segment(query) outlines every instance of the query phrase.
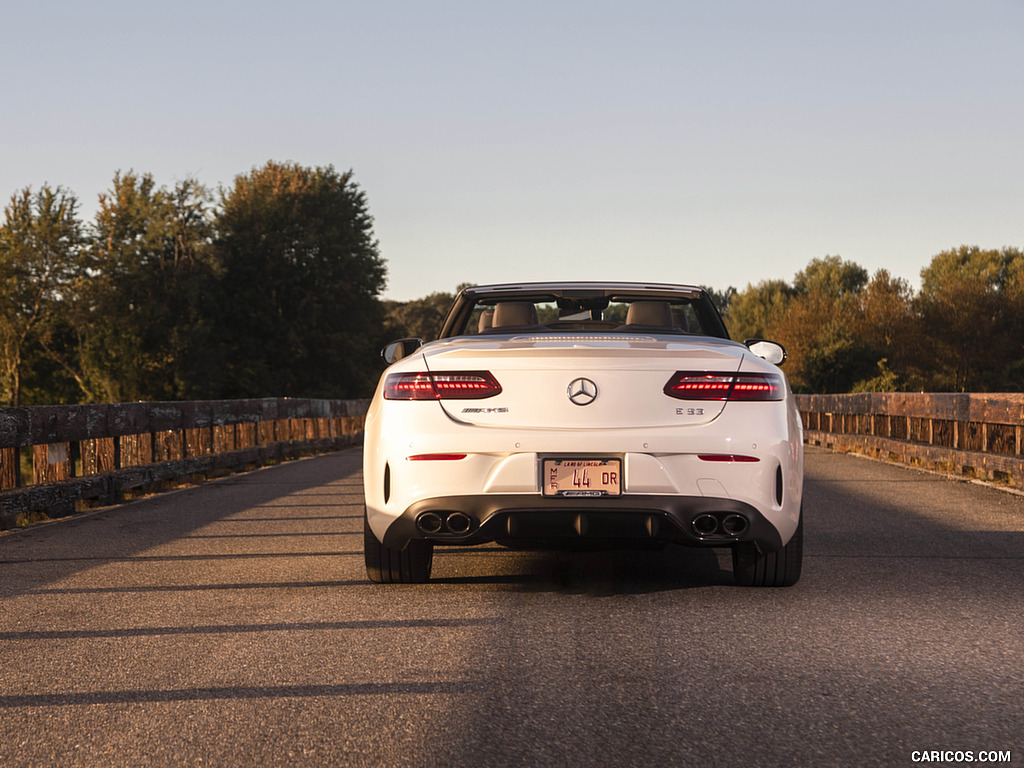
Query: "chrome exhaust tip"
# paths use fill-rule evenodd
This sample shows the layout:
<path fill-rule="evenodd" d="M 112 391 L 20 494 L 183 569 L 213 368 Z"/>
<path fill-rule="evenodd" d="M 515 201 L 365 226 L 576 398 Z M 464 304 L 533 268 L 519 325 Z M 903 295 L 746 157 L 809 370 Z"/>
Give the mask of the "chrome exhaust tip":
<path fill-rule="evenodd" d="M 420 531 L 429 534 L 436 534 L 441 530 L 443 523 L 441 516 L 433 512 L 424 512 L 416 519 L 416 524 Z"/>
<path fill-rule="evenodd" d="M 724 533 L 733 536 L 740 536 L 747 531 L 749 524 L 748 520 L 744 516 L 737 514 L 731 514 L 724 517 L 722 521 L 722 529 Z"/>
<path fill-rule="evenodd" d="M 447 520 L 447 527 L 448 531 L 454 534 L 463 534 L 468 533 L 472 526 L 472 521 L 466 514 L 459 512 L 455 512 L 448 515 Z"/>
<path fill-rule="evenodd" d="M 705 513 L 694 518 L 691 524 L 693 529 L 698 536 L 706 536 L 714 534 L 718 528 L 718 519 L 713 515 Z"/>

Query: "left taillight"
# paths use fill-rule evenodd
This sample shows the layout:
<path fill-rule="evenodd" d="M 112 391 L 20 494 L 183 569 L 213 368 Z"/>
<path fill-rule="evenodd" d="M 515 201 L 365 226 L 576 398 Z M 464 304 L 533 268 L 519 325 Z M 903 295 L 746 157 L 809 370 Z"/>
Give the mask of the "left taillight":
<path fill-rule="evenodd" d="M 685 372 L 684 372 L 676 372 L 664 388 L 664 393 L 674 398 L 685 400 L 754 401 L 778 401 L 784 399 L 785 392 L 781 376 L 776 374 L 762 373 Z"/>
<path fill-rule="evenodd" d="M 501 394 L 502 388 L 491 373 L 486 371 L 459 372 L 417 372 L 389 374 L 385 379 L 384 398 L 391 400 L 439 400 L 462 399 L 484 399 Z"/>

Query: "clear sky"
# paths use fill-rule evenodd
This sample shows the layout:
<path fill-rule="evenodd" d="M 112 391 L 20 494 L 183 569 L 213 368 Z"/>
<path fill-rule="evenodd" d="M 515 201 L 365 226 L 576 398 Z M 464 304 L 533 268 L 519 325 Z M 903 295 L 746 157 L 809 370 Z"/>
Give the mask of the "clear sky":
<path fill-rule="evenodd" d="M 920 270 L 939 252 L 965 243 L 990 248 L 1024 245 L 1024 0 L 791 0 L 649 1 L 323 0 L 34 1 L 0 6 L 0 197 L 28 186 L 62 185 L 78 195 L 87 220 L 118 169 L 150 173 L 165 186 L 191 176 L 214 188 L 271 159 L 352 171 L 367 197 L 389 273 L 387 297 L 402 300 L 453 289 L 458 283 L 563 279 L 621 279 L 695 283 L 721 289 L 776 278 L 789 280 L 813 258 L 837 254 L 873 271 L 884 267 L 918 287 Z"/>

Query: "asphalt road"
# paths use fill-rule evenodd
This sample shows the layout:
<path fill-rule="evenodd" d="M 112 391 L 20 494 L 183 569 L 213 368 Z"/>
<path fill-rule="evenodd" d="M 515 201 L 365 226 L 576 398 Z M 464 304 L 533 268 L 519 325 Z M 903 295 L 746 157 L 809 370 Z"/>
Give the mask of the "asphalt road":
<path fill-rule="evenodd" d="M 814 766 L 917 765 L 923 751 L 969 751 L 977 762 L 989 752 L 1010 752 L 1013 763 L 1024 763 L 1024 496 L 861 459 L 809 450 L 806 488 L 806 554 L 802 581 L 790 590 L 733 587 L 727 554 L 674 547 L 662 553 L 563 554 L 510 552 L 495 547 L 438 551 L 430 585 L 376 586 L 365 581 L 361 553 L 361 486 L 358 450 L 304 460 L 0 537 L 0 766 Z"/>

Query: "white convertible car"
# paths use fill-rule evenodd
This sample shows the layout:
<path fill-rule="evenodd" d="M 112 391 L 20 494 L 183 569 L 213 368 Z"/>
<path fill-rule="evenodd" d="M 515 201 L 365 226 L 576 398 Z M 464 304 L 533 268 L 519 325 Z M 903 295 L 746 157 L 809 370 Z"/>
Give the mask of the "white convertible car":
<path fill-rule="evenodd" d="M 635 283 L 540 283 L 465 288 L 455 299 L 436 342 L 403 338 L 383 351 L 388 364 L 367 413 L 364 450 L 365 564 L 370 580 L 410 584 L 429 580 L 435 546 L 463 546 L 492 542 L 515 548 L 658 548 L 667 545 L 732 548 L 736 583 L 752 586 L 790 586 L 798 580 L 802 568 L 803 427 L 788 382 L 778 367 L 786 356 L 780 345 L 764 340 L 732 341 L 707 292 L 697 287 Z"/>

